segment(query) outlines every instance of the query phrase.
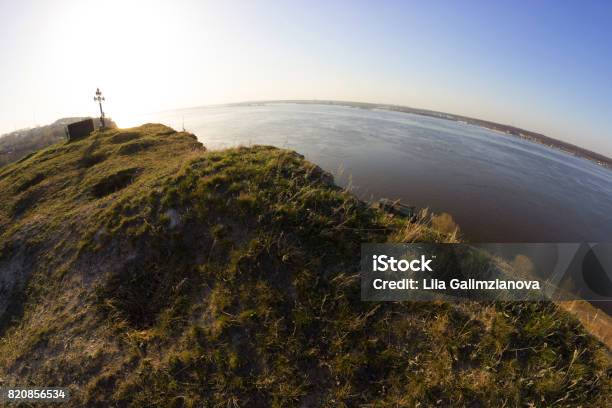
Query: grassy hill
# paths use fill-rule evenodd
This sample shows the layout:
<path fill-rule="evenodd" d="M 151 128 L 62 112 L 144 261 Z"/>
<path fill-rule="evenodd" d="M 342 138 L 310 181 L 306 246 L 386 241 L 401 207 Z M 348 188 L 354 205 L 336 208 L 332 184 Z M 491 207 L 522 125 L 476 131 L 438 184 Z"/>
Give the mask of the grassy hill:
<path fill-rule="evenodd" d="M 73 395 L 68 406 L 208 407 L 299 406 L 511 406 L 602 406 L 612 396 L 610 355 L 574 318 L 551 303 L 362 303 L 358 278 L 360 243 L 396 241 L 447 241 L 455 238 L 432 229 L 425 220 L 416 225 L 373 209 L 336 186 L 330 176 L 294 152 L 262 146 L 208 152 L 191 134 L 151 124 L 131 129 L 109 129 L 72 143 L 60 142 L 0 170 L 0 386 L 69 386 Z"/>
<path fill-rule="evenodd" d="M 0 167 L 19 160 L 34 152 L 65 139 L 65 131 L 66 125 L 85 119 L 85 117 L 72 117 L 59 119 L 52 124 L 26 129 L 17 130 L 0 136 Z M 107 127 L 116 127 L 115 123 L 111 120 L 107 118 Z M 94 124 L 97 129 L 100 125 L 100 120 L 94 117 Z"/>

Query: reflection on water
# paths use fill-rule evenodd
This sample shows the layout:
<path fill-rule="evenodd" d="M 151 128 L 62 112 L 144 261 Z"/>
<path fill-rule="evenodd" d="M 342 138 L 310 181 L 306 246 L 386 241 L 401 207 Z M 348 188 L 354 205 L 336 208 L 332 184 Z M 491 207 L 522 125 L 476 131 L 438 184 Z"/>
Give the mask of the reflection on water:
<path fill-rule="evenodd" d="M 161 122 L 180 130 L 182 126 L 196 135 L 209 148 L 221 148 L 235 145 L 268 144 L 295 150 L 334 174 L 338 183 L 345 186 L 350 181 L 356 194 L 366 200 L 386 197 L 435 211 L 450 213 L 468 239 L 483 242 L 549 242 L 612 241 L 612 172 L 593 163 L 544 146 L 467 124 L 403 113 L 322 105 L 269 104 L 260 106 L 208 107 L 168 111 L 119 121 L 120 126 L 129 126 L 149 122 Z"/>

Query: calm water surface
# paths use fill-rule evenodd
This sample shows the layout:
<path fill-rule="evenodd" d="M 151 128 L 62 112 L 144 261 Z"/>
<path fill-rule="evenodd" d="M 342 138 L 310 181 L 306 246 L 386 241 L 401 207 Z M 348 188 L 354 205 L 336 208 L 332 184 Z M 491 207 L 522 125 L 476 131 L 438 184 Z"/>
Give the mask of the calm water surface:
<path fill-rule="evenodd" d="M 210 149 L 239 145 L 266 144 L 295 150 L 334 175 L 339 185 L 352 184 L 354 193 L 363 199 L 370 200 L 386 197 L 435 211 L 450 213 L 468 239 L 483 242 L 545 242 L 612 241 L 612 172 L 586 160 L 537 144 L 467 124 L 403 113 L 323 105 L 285 104 L 268 104 L 257 106 L 223 107 L 208 107 L 168 111 L 118 121 L 121 126 L 130 126 L 148 122 L 160 122 L 179 130 L 183 125 Z"/>

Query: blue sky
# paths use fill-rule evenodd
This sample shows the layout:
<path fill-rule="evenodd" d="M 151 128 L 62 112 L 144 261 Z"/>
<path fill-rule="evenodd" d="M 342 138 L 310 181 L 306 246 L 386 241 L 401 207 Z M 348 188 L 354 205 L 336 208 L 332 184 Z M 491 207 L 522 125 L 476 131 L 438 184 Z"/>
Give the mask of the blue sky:
<path fill-rule="evenodd" d="M 506 123 L 536 131 L 612 156 L 612 135 L 609 129 L 612 113 L 612 1 L 488 1 L 369 2 L 355 1 L 146 1 L 34 0 L 14 1 L 0 0 L 0 54 L 3 62 L 0 78 L 0 132 L 49 122 L 60 116 L 96 114 L 92 91 L 99 85 L 108 96 L 108 113 L 117 119 L 142 112 L 199 105 L 263 99 L 339 99 L 400 104 L 455 113 Z"/>

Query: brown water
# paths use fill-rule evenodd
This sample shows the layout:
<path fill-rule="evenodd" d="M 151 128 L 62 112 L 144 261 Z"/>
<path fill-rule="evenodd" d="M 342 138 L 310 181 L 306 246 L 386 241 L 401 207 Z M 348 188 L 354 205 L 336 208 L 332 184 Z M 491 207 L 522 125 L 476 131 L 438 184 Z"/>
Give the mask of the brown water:
<path fill-rule="evenodd" d="M 148 122 L 161 122 L 180 130 L 182 124 L 210 148 L 220 148 L 234 145 L 268 144 L 295 150 L 335 175 L 338 183 L 344 186 L 350 182 L 356 194 L 367 201 L 384 197 L 440 212 L 450 213 L 468 239 L 481 242 L 555 242 L 612 241 L 612 172 L 589 161 L 534 143 L 467 124 L 403 113 L 336 106 L 293 104 L 269 104 L 260 106 L 206 107 L 162 112 L 118 122 L 123 126 Z"/>

